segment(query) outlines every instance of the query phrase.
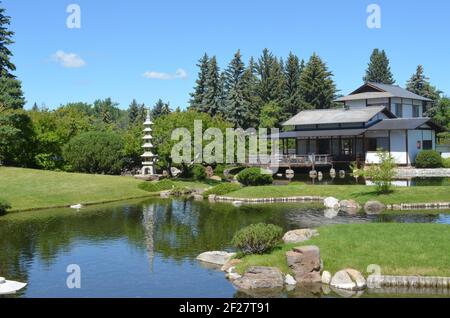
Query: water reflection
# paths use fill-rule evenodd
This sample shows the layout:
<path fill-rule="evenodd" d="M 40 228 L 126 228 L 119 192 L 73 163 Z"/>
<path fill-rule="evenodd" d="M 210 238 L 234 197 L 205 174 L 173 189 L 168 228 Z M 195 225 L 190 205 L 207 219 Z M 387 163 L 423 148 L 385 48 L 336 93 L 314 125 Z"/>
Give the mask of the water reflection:
<path fill-rule="evenodd" d="M 261 222 L 277 224 L 286 230 L 341 223 L 386 222 L 429 222 L 450 224 L 450 216 L 445 214 L 392 214 L 380 216 L 350 215 L 340 212 L 331 214 L 318 205 L 293 204 L 244 205 L 238 208 L 228 204 L 212 204 L 187 200 L 165 200 L 153 199 L 147 201 L 105 205 L 83 209 L 78 212 L 66 209 L 9 214 L 0 218 L 0 275 L 19 281 L 29 282 L 29 286 L 17 296 L 36 297 L 227 297 L 240 296 L 217 268 L 206 268 L 194 259 L 198 254 L 207 250 L 231 250 L 230 241 L 237 230 L 250 224 Z M 82 290 L 68 290 L 65 283 L 67 277 L 66 268 L 70 264 L 79 264 L 82 269 Z M 283 292 L 287 297 L 314 296 L 314 290 L 305 291 L 297 290 L 292 293 Z"/>

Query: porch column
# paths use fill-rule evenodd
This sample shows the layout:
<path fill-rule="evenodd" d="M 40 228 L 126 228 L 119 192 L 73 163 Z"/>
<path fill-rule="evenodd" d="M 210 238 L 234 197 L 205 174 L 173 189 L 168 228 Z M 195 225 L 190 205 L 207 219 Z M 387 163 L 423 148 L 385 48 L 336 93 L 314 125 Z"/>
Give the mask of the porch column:
<path fill-rule="evenodd" d="M 405 130 L 405 134 L 406 148 L 406 163 L 408 167 L 410 165 L 409 160 L 409 156 L 408 141 L 408 130 Z"/>

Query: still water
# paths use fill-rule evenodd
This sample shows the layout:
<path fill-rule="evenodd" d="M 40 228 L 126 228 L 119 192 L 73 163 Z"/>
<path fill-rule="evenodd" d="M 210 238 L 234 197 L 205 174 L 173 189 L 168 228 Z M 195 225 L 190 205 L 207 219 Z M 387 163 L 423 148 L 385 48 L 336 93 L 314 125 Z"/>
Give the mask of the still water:
<path fill-rule="evenodd" d="M 210 250 L 232 250 L 230 243 L 233 234 L 239 229 L 249 224 L 261 222 L 277 224 L 286 230 L 318 226 L 326 224 L 374 222 L 426 222 L 450 224 L 450 214 L 408 214 L 367 217 L 362 215 L 350 216 L 345 214 L 329 215 L 320 206 L 299 204 L 242 206 L 238 208 L 228 204 L 212 204 L 187 200 L 153 200 L 139 201 L 90 207 L 79 211 L 62 209 L 11 214 L 0 217 L 0 275 L 13 280 L 28 282 L 27 287 L 15 297 L 236 297 L 249 296 L 235 290 L 220 271 L 197 262 L 195 258 L 199 253 Z M 67 289 L 66 281 L 69 275 L 66 271 L 71 263 L 81 267 L 81 289 Z M 311 290 L 297 291 L 280 294 L 289 297 L 319 296 Z"/>

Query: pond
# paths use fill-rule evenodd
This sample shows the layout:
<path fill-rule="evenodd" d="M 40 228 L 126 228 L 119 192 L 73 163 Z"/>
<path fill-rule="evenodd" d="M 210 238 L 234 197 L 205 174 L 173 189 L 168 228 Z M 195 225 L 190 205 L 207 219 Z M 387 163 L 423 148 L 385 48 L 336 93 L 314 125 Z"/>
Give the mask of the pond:
<path fill-rule="evenodd" d="M 230 241 L 236 230 L 253 223 L 264 222 L 277 224 L 286 230 L 338 223 L 385 222 L 426 222 L 450 224 L 450 214 L 392 214 L 381 216 L 349 216 L 345 214 L 329 215 L 320 206 L 299 204 L 242 206 L 238 208 L 228 204 L 212 204 L 187 200 L 168 200 L 152 199 L 89 207 L 79 211 L 67 209 L 17 213 L 0 217 L 0 276 L 29 283 L 28 287 L 14 297 L 243 297 L 250 296 L 238 291 L 226 280 L 222 272 L 199 263 L 194 258 L 202 252 L 210 250 L 231 250 Z M 81 267 L 81 289 L 69 289 L 65 283 L 68 277 L 67 268 L 71 263 Z M 313 290 L 298 290 L 273 296 L 293 297 L 322 296 Z M 331 292 L 330 296 L 343 296 Z"/>

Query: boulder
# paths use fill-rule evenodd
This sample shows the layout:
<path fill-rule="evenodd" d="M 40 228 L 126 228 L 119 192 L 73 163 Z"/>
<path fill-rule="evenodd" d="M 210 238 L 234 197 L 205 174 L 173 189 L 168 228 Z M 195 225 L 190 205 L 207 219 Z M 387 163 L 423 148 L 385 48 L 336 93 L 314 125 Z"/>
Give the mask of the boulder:
<path fill-rule="evenodd" d="M 169 198 L 171 194 L 171 191 L 163 191 L 161 192 L 160 193 L 160 197 L 163 198 Z"/>
<path fill-rule="evenodd" d="M 361 207 L 356 201 L 352 200 L 343 200 L 339 202 L 340 208 L 340 210 L 346 213 L 351 214 L 357 214 L 361 208 Z"/>
<path fill-rule="evenodd" d="M 175 167 L 172 167 L 170 168 L 171 174 L 174 177 L 176 177 L 181 174 L 182 171 L 179 169 Z"/>
<path fill-rule="evenodd" d="M 209 179 L 215 181 L 220 181 L 218 182 L 222 181 L 222 178 L 220 176 L 216 176 L 214 175 L 209 178 Z"/>
<path fill-rule="evenodd" d="M 379 214 L 385 210 L 386 206 L 380 202 L 378 201 L 369 201 L 364 205 L 364 209 L 366 213 L 367 214 L 371 215 L 375 214 Z"/>
<path fill-rule="evenodd" d="M 204 199 L 203 195 L 199 194 L 194 194 L 193 197 L 195 201 L 203 201 Z"/>
<path fill-rule="evenodd" d="M 329 285 L 331 281 L 331 273 L 327 271 L 323 271 L 321 279 L 323 284 Z"/>
<path fill-rule="evenodd" d="M 328 197 L 324 199 L 324 204 L 326 208 L 333 209 L 339 209 L 339 200 L 333 197 Z"/>
<path fill-rule="evenodd" d="M 295 280 L 300 284 L 304 283 L 305 284 L 321 282 L 320 272 L 322 264 L 320 257 L 320 249 L 316 246 L 304 246 L 293 248 L 293 250 L 286 253 L 287 263 L 289 267 L 295 275 Z"/>
<path fill-rule="evenodd" d="M 228 272 L 229 269 L 234 267 L 238 264 L 242 262 L 240 259 L 232 259 L 230 260 L 222 266 L 221 270 L 225 272 Z"/>
<path fill-rule="evenodd" d="M 297 284 L 296 280 L 290 275 L 288 273 L 285 277 L 285 284 L 288 285 L 295 285 Z"/>
<path fill-rule="evenodd" d="M 284 243 L 288 244 L 293 243 L 298 243 L 309 240 L 311 238 L 319 235 L 318 231 L 315 229 L 297 229 L 295 230 L 289 231 L 284 234 L 283 239 Z"/>
<path fill-rule="evenodd" d="M 233 272 L 229 273 L 228 273 L 225 275 L 227 276 L 225 277 L 231 281 L 233 281 L 242 277 L 242 276 L 237 273 Z"/>
<path fill-rule="evenodd" d="M 211 202 L 215 202 L 216 197 L 217 196 L 213 194 L 208 196 L 208 201 Z"/>
<path fill-rule="evenodd" d="M 230 259 L 236 255 L 236 253 L 230 253 L 222 251 L 208 251 L 210 252 L 205 252 L 197 256 L 197 260 L 208 263 L 219 265 L 223 265 L 230 261 Z"/>
<path fill-rule="evenodd" d="M 332 278 L 330 284 L 331 286 L 339 289 L 352 290 L 363 290 L 367 286 L 365 278 L 363 277 L 361 273 L 353 269 L 345 269 L 336 273 Z"/>
<path fill-rule="evenodd" d="M 328 208 L 324 210 L 324 216 L 329 219 L 333 219 L 334 218 L 338 215 L 339 211 L 340 210 Z"/>
<path fill-rule="evenodd" d="M 279 288 L 284 286 L 284 281 L 283 276 L 281 272 L 278 268 L 272 267 L 254 266 L 249 268 L 242 277 L 236 279 L 232 282 L 237 288 L 247 290 L 264 288 L 269 289 L 275 288 Z"/>
<path fill-rule="evenodd" d="M 209 166 L 205 168 L 206 177 L 209 178 L 210 178 L 214 175 L 214 171 L 212 167 L 210 166 Z"/>

